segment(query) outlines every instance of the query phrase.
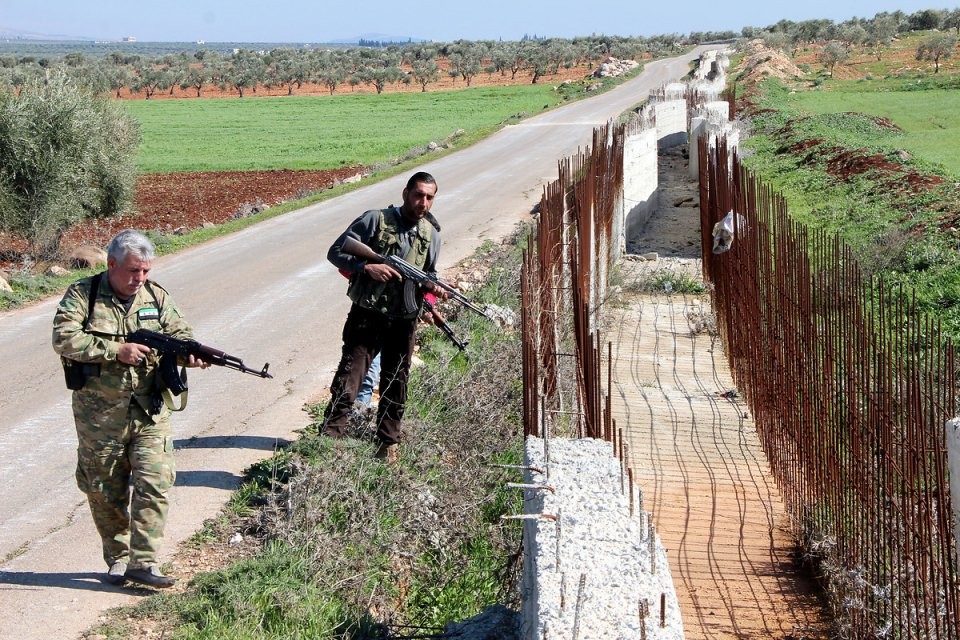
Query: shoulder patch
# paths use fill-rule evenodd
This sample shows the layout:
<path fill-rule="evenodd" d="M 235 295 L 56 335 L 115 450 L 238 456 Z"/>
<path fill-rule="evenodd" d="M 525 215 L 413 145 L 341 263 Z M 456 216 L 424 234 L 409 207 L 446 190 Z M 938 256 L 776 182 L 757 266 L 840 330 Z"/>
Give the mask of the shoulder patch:
<path fill-rule="evenodd" d="M 138 320 L 142 321 L 147 320 L 159 320 L 160 315 L 159 310 L 155 307 L 145 307 L 138 310 L 137 314 Z"/>

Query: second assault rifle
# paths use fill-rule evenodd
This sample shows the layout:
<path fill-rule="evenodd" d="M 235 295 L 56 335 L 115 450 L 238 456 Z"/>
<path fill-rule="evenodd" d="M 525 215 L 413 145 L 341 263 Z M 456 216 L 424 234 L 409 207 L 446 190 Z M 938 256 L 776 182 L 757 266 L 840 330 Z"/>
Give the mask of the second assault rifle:
<path fill-rule="evenodd" d="M 399 257 L 395 256 L 382 256 L 366 245 L 354 238 L 348 236 L 344 241 L 340 250 L 344 253 L 372 263 L 385 264 L 398 272 L 407 283 L 414 283 L 429 289 L 436 288 L 443 289 L 447 293 L 449 298 L 466 308 L 482 316 L 492 320 L 483 308 L 471 301 L 451 285 L 441 280 L 434 274 L 427 273 Z M 408 310 L 413 310 L 417 308 L 414 287 L 404 286 L 404 303 Z"/>
<path fill-rule="evenodd" d="M 158 352 L 160 359 L 158 374 L 164 388 L 174 395 L 179 395 L 187 391 L 185 370 L 178 374 L 177 367 L 178 357 L 186 358 L 190 356 L 213 365 L 226 367 L 263 378 L 273 378 L 268 371 L 269 363 L 264 364 L 261 370 L 251 369 L 245 366 L 240 358 L 189 339 L 180 339 L 150 330 L 141 328 L 126 336 L 126 341 L 144 345 Z M 161 398 L 158 393 L 154 400 L 154 412 L 159 413 Z M 180 409 L 185 408 L 185 396 Z"/>
<path fill-rule="evenodd" d="M 428 312 L 432 313 L 433 324 L 444 333 L 447 337 L 461 352 L 465 351 L 467 345 L 467 341 L 462 341 L 457 338 L 452 328 L 448 325 L 443 317 L 437 312 L 433 303 L 425 300 L 424 305 Z"/>

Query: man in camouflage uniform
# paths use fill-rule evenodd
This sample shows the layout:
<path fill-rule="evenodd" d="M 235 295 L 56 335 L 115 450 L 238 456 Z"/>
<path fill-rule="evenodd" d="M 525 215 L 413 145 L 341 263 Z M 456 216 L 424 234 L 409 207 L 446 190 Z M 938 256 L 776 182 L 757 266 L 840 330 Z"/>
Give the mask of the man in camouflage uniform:
<path fill-rule="evenodd" d="M 367 245 L 380 255 L 396 255 L 428 273 L 435 273 L 440 247 L 440 232 L 429 214 L 437 191 L 436 181 L 429 173 L 417 172 L 408 181 L 402 193 L 403 205 L 367 211 L 354 221 L 328 250 L 328 260 L 349 277 L 348 295 L 353 302 L 343 329 L 342 357 L 331 386 L 332 398 L 326 409 L 322 432 L 333 437 L 342 437 L 361 383 L 377 353 L 381 354 L 380 400 L 377 411 L 378 456 L 392 464 L 398 460 L 401 421 L 405 408 L 410 365 L 414 347 L 416 324 L 422 310 L 423 291 L 418 292 L 419 308 L 407 309 L 404 303 L 402 275 L 388 265 L 369 263 L 341 251 L 344 242 L 349 236 Z M 444 289 L 438 288 L 431 293 L 442 299 L 448 298 Z M 423 318 L 430 323 L 430 313 Z"/>
<path fill-rule="evenodd" d="M 76 477 L 79 488 L 87 495 L 94 522 L 102 540 L 103 556 L 109 568 L 105 581 L 119 585 L 128 580 L 160 588 L 173 586 L 175 579 L 163 575 L 156 563 L 168 509 L 168 493 L 175 480 L 172 431 L 168 421 L 170 411 L 164 403 L 156 404 L 159 356 L 146 346 L 125 341 L 126 336 L 141 327 L 179 338 L 190 338 L 192 331 L 166 290 L 147 279 L 155 253 L 150 241 L 140 232 L 125 230 L 114 236 L 108 248 L 107 272 L 79 280 L 68 288 L 56 311 L 53 327 L 53 349 L 62 357 L 65 371 L 74 375 L 72 404 L 78 438 L 78 462 Z M 187 366 L 209 366 L 191 358 Z"/>

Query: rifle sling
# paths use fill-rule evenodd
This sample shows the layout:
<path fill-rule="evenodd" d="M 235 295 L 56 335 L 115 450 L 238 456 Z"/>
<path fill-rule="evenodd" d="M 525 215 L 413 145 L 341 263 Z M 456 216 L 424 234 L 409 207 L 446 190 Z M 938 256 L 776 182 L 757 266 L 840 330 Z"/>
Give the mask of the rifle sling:
<path fill-rule="evenodd" d="M 175 406 L 172 395 L 169 389 L 163 387 L 160 391 L 163 402 L 171 412 L 177 412 L 182 411 L 187 407 L 188 394 L 188 390 L 184 390 L 180 395 L 180 403 L 179 408 Z M 186 370 L 184 367 L 181 372 L 184 378 L 186 377 Z"/>
<path fill-rule="evenodd" d="M 91 319 L 101 280 L 105 272 L 99 272 L 92 277 L 91 282 L 91 286 L 89 295 L 87 315 L 84 322 L 83 329 L 84 333 L 90 333 L 89 326 Z"/>

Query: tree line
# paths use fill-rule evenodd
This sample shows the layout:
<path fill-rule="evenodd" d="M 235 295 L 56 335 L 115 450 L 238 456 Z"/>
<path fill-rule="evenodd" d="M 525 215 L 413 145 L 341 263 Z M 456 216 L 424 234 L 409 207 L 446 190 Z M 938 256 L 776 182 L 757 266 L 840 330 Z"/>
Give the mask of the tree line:
<path fill-rule="evenodd" d="M 598 36 L 582 38 L 509 41 L 457 41 L 449 43 L 410 43 L 381 46 L 321 49 L 285 47 L 263 50 L 237 48 L 227 53 L 206 49 L 152 57 L 117 50 L 97 59 L 75 51 L 56 58 L 0 55 L 0 83 L 17 92 L 35 80 L 47 77 L 53 69 L 59 69 L 96 93 L 111 93 L 119 97 L 125 90 L 149 99 L 160 92 L 188 91 L 198 96 L 208 87 L 242 97 L 260 87 L 285 88 L 290 96 L 307 83 L 323 85 L 331 95 L 347 86 L 369 85 L 379 93 L 392 84 L 412 84 L 425 91 L 445 74 L 469 86 L 480 72 L 513 77 L 522 72 L 531 74 L 533 83 L 562 68 L 596 64 L 610 57 L 633 59 L 646 55 L 660 56 L 689 45 L 691 41 L 674 35 L 644 38 Z M 447 61 L 442 69 L 438 61 Z"/>
<path fill-rule="evenodd" d="M 817 60 L 825 66 L 832 77 L 834 67 L 845 62 L 855 50 L 870 50 L 880 61 L 884 52 L 898 35 L 911 32 L 932 32 L 917 46 L 916 59 L 935 62 L 935 74 L 939 72 L 941 61 L 952 56 L 956 48 L 960 34 L 960 8 L 951 9 L 925 9 L 909 15 L 901 11 L 877 13 L 872 19 L 856 18 L 837 24 L 827 20 L 812 20 L 797 22 L 782 20 L 764 29 L 743 29 L 743 37 L 763 39 L 766 46 L 795 54 L 807 44 L 824 43 Z"/>

